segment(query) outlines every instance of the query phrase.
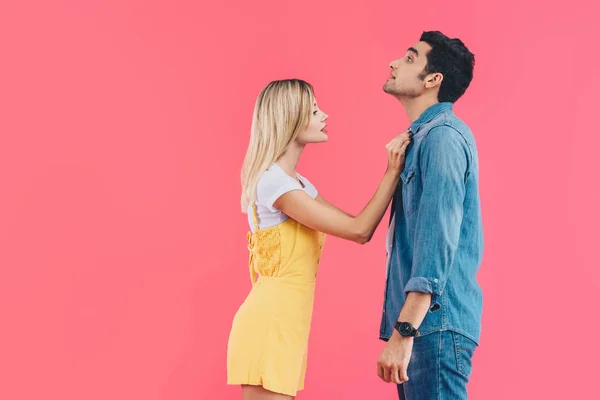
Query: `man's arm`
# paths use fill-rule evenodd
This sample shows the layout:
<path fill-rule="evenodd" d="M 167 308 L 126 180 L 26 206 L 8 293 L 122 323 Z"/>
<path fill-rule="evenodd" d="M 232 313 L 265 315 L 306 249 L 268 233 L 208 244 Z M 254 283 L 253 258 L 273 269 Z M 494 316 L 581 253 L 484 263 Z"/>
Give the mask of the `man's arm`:
<path fill-rule="evenodd" d="M 443 291 L 452 266 L 459 239 L 463 213 L 463 204 L 465 193 L 465 179 L 468 166 L 468 147 L 461 135 L 450 127 L 443 126 L 434 128 L 429 132 L 421 147 L 420 167 L 423 187 L 417 217 L 411 276 L 405 288 L 407 298 L 397 321 L 408 322 L 418 329 L 429 310 L 437 310 L 440 306 L 437 300 Z M 412 349 L 413 338 L 404 338 L 395 329 L 378 362 L 378 372 L 381 378 L 387 382 L 401 383 L 409 379 L 406 372 Z"/>
<path fill-rule="evenodd" d="M 431 309 L 435 310 L 440 307 L 437 301 L 443 291 L 453 263 L 458 244 L 463 215 L 463 206 L 465 195 L 465 181 L 468 168 L 469 149 L 462 136 L 455 129 L 445 126 L 432 129 L 424 140 L 420 162 L 423 190 L 419 206 L 416 223 L 411 277 L 405 288 L 405 293 L 416 292 L 431 294 Z"/>

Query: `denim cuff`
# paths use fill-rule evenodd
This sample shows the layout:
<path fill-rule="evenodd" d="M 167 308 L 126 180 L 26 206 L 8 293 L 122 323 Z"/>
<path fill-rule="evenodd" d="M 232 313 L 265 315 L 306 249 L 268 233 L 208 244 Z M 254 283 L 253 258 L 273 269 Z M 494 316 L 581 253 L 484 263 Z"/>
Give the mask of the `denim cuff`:
<path fill-rule="evenodd" d="M 407 283 L 404 289 L 405 293 L 413 292 L 428 293 L 432 294 L 430 309 L 432 311 L 438 311 L 441 307 L 438 300 L 441 294 L 439 288 L 439 279 L 435 278 L 412 277 Z"/>

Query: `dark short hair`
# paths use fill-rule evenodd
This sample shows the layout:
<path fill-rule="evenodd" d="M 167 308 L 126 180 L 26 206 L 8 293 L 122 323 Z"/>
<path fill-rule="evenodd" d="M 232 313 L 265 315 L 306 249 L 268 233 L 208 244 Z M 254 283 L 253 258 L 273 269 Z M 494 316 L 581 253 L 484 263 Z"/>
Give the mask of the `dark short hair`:
<path fill-rule="evenodd" d="M 454 38 L 450 38 L 438 31 L 427 31 L 422 34 L 420 40 L 429 44 L 432 48 L 427 54 L 427 65 L 421 75 L 422 79 L 427 75 L 433 73 L 442 73 L 443 79 L 438 96 L 438 101 L 454 103 L 463 95 L 472 81 L 475 62 L 475 56 L 468 49 L 460 39 Z"/>

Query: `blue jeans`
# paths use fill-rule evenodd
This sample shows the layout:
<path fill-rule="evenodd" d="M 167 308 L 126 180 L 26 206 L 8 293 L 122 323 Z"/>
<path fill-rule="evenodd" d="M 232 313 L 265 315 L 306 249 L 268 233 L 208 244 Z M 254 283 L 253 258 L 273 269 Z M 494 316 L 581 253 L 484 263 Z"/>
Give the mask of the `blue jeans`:
<path fill-rule="evenodd" d="M 464 400 L 468 399 L 467 386 L 472 370 L 472 357 L 477 346 L 475 342 L 460 334 L 450 331 L 442 331 L 415 338 L 411 359 L 407 371 L 409 381 L 398 386 L 399 400 Z"/>

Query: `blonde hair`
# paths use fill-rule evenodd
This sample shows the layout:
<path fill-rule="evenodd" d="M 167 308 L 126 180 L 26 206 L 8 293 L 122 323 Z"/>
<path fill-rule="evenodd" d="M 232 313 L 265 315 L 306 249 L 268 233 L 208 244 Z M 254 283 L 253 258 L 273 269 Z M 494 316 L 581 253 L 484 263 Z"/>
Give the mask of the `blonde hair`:
<path fill-rule="evenodd" d="M 241 201 L 242 211 L 246 212 L 249 204 L 256 200 L 256 186 L 263 172 L 283 154 L 289 145 L 309 124 L 314 103 L 314 91 L 311 85 L 304 81 L 295 79 L 272 81 L 260 93 L 255 104 L 249 144 L 244 161 L 241 173 L 241 180 L 242 190 Z"/>

